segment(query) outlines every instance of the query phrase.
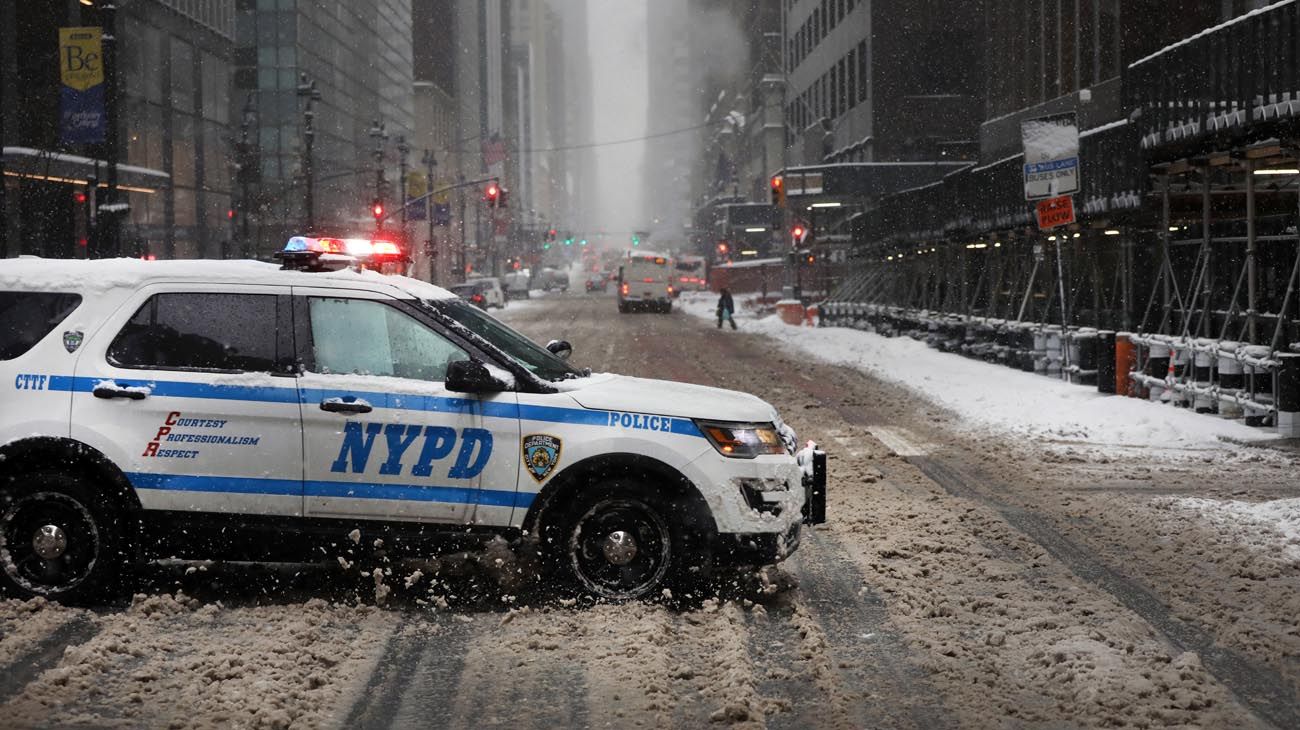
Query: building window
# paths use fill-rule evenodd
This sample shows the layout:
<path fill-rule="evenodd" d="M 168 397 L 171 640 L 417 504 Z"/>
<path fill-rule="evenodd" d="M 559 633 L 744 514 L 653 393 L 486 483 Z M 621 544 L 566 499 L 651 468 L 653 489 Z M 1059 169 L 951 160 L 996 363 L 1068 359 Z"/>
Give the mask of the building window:
<path fill-rule="evenodd" d="M 857 73 L 857 48 L 851 49 L 847 55 L 846 71 L 847 69 L 847 98 L 846 102 L 849 109 L 855 108 L 859 101 L 857 94 L 857 85 L 856 81 Z"/>

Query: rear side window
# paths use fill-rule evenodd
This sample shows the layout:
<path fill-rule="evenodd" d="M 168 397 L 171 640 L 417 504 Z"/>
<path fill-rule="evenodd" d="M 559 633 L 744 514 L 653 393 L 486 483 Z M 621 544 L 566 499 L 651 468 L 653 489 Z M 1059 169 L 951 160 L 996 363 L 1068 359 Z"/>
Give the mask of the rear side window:
<path fill-rule="evenodd" d="M 24 354 L 59 325 L 82 301 L 81 295 L 65 293 L 0 291 L 0 361 L 15 359 Z"/>
<path fill-rule="evenodd" d="M 115 365 L 128 368 L 228 371 L 283 372 L 286 367 L 277 367 L 276 295 L 268 294 L 166 293 L 153 296 L 139 309 L 110 345 L 107 358 Z M 282 359 L 292 362 L 292 354 L 285 352 Z"/>

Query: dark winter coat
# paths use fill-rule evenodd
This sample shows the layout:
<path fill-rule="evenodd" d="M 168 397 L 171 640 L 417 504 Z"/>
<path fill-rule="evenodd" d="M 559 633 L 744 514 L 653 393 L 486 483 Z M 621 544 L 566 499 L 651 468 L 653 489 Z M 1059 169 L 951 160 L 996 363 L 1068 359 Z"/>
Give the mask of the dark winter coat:
<path fill-rule="evenodd" d="M 735 309 L 733 299 L 731 295 L 728 291 L 723 291 L 719 299 L 717 307 L 719 312 L 725 311 L 729 313 L 734 313 Z"/>

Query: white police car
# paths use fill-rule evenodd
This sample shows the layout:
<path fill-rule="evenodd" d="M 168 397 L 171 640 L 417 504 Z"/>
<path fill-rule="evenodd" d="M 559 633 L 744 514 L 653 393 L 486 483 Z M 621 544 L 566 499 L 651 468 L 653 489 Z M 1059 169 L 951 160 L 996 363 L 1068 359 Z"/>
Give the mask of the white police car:
<path fill-rule="evenodd" d="M 539 548 L 547 564 L 591 595 L 622 599 L 657 594 L 661 587 L 722 563 L 765 564 L 780 560 L 798 544 L 801 521 L 824 520 L 824 456 L 807 448 L 797 464 L 793 435 L 770 405 L 748 394 L 685 384 L 585 373 L 565 363 L 566 343 L 542 348 L 440 288 L 409 278 L 349 269 L 311 273 L 251 262 L 22 259 L 0 260 L 0 501 L 0 587 L 12 594 L 78 601 L 110 588 L 126 562 L 161 556 L 263 560 L 331 560 L 352 528 L 384 539 L 389 554 L 412 555 L 499 534 Z"/>

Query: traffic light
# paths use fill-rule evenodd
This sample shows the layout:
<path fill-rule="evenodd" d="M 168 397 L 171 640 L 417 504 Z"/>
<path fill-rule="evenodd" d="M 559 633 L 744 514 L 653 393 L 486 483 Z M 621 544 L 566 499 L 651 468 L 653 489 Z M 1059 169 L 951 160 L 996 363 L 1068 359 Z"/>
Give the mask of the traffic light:
<path fill-rule="evenodd" d="M 720 241 L 717 245 L 717 252 L 721 255 L 726 255 L 729 251 L 729 242 L 725 241 Z"/>
<path fill-rule="evenodd" d="M 634 247 L 639 246 L 640 240 L 639 236 L 634 233 L 631 237 L 631 242 Z"/>
<path fill-rule="evenodd" d="M 586 238 L 580 240 L 580 242 L 579 242 L 581 246 L 585 246 L 589 243 L 588 242 Z"/>
<path fill-rule="evenodd" d="M 501 192 L 500 186 L 493 180 L 486 187 L 484 193 L 484 199 L 489 207 L 493 208 L 497 207 Z"/>
<path fill-rule="evenodd" d="M 385 214 L 385 209 L 382 200 L 376 199 L 372 204 L 372 214 L 376 221 L 382 221 Z"/>
<path fill-rule="evenodd" d="M 783 177 L 780 174 L 772 177 L 770 181 L 771 187 L 771 205 L 775 207 L 784 207 L 786 202 L 786 194 Z"/>
<path fill-rule="evenodd" d="M 573 245 L 574 239 L 571 237 L 567 237 L 564 242 L 564 245 L 569 246 Z"/>
<path fill-rule="evenodd" d="M 793 242 L 797 244 L 802 242 L 806 236 L 808 232 L 807 228 L 801 223 L 796 223 L 792 228 L 791 233 Z"/>
<path fill-rule="evenodd" d="M 805 257 L 805 263 L 808 265 L 812 265 L 816 263 L 816 258 L 814 254 L 808 253 Z"/>
<path fill-rule="evenodd" d="M 545 241 L 552 242 L 556 240 L 558 233 L 556 229 L 549 229 L 546 235 Z"/>

